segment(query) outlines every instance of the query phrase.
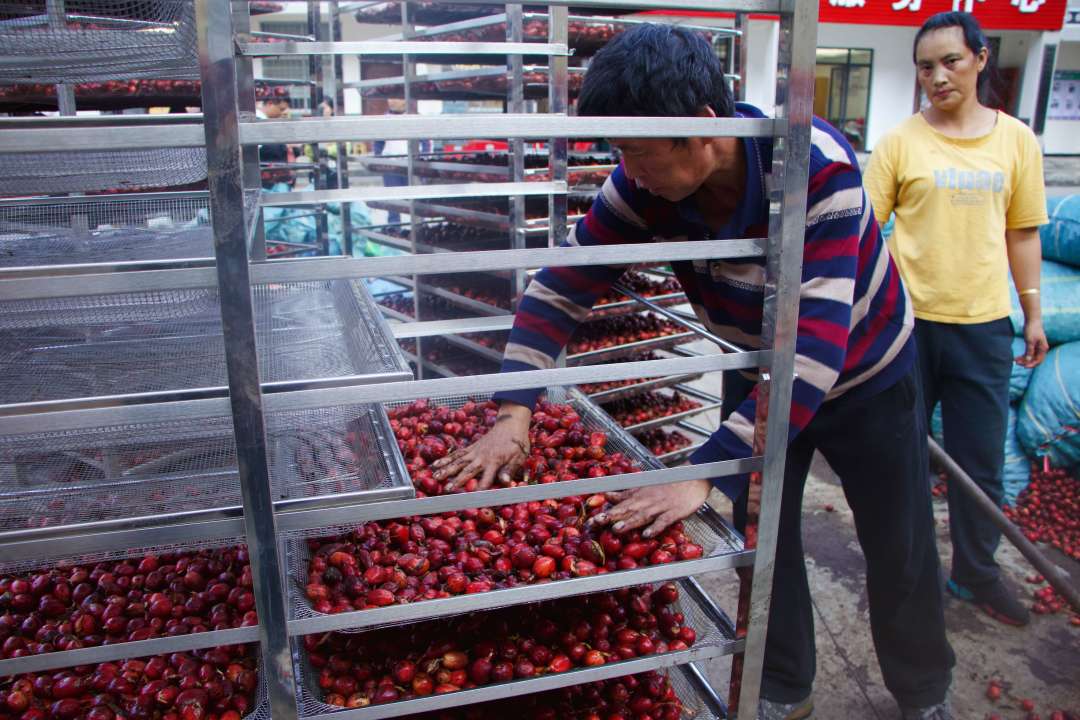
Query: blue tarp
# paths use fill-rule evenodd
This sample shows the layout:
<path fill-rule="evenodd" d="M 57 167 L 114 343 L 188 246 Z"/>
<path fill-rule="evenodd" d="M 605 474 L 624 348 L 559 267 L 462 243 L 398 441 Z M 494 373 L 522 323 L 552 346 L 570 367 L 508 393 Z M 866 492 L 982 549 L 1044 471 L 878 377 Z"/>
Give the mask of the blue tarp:
<path fill-rule="evenodd" d="M 1041 304 L 1044 326 L 1049 343 L 1053 346 L 1080 340 L 1080 267 L 1075 267 L 1052 261 L 1043 261 L 1041 271 Z M 1011 318 L 1015 334 L 1020 335 L 1023 331 L 1023 317 L 1015 287 L 1011 287 L 1012 309 Z"/>
<path fill-rule="evenodd" d="M 1044 258 L 1080 267 L 1080 195 L 1049 198 L 1047 203 L 1050 222 L 1040 228 L 1042 252 Z"/>
<path fill-rule="evenodd" d="M 1021 401 L 1030 381 L 1032 370 L 1013 362 L 1009 385 L 1009 398 L 1010 404 L 1016 405 Z M 1017 338 L 1013 339 L 1012 350 L 1012 357 L 1015 358 L 1024 354 L 1026 350 L 1026 344 L 1023 338 Z"/>
<path fill-rule="evenodd" d="M 1005 504 L 1015 505 L 1017 496 L 1030 483 L 1030 470 L 1031 462 L 1023 450 L 1018 440 L 1017 435 L 1018 414 L 1015 408 L 1010 407 L 1005 442 L 1005 453 L 1003 471 L 1003 482 L 1005 494 Z"/>
<path fill-rule="evenodd" d="M 1043 363 L 1035 369 L 1021 405 L 1017 433 L 1021 445 L 1028 456 L 1036 458 L 1047 456 L 1054 467 L 1069 468 L 1080 466 L 1080 341 L 1053 348 Z"/>

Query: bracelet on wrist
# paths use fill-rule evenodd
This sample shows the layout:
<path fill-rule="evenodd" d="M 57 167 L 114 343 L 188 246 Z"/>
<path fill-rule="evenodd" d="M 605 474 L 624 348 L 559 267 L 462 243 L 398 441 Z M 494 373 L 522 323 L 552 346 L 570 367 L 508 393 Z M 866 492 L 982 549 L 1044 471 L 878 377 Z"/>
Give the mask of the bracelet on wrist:
<path fill-rule="evenodd" d="M 1027 289 L 1019 290 L 1017 295 L 1021 297 L 1031 295 L 1040 295 L 1040 288 L 1029 288 Z"/>

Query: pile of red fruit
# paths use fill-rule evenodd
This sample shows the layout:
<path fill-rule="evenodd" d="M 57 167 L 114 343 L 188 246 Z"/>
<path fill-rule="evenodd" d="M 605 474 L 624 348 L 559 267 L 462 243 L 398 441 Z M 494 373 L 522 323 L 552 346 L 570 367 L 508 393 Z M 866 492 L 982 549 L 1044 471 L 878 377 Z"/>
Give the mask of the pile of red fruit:
<path fill-rule="evenodd" d="M 1042 720 L 1042 716 L 1036 712 L 1037 703 L 1029 698 L 1015 698 L 1014 700 L 1021 711 L 1025 713 L 1024 720 Z M 1006 689 L 1000 679 L 991 679 L 987 687 L 986 696 L 992 703 L 999 703 Z M 1080 720 L 1080 715 L 1064 710 L 1056 710 L 1047 715 L 1047 720 Z M 1002 716 L 996 713 L 990 713 L 986 715 L 986 720 L 1003 720 Z"/>
<path fill-rule="evenodd" d="M 695 716 L 694 708 L 684 706 L 667 675 L 657 671 L 577 685 L 558 690 L 512 698 L 474 706 L 439 711 L 411 716 L 415 720 L 504 720 L 513 716 L 525 720 L 629 720 L 633 718 L 656 720 L 678 720 Z"/>
<path fill-rule="evenodd" d="M 619 399 L 604 405 L 603 409 L 623 427 L 628 427 L 659 418 L 668 416 L 702 407 L 702 403 L 677 392 L 667 394 L 655 391 L 651 391 L 632 398 Z"/>
<path fill-rule="evenodd" d="M 652 297 L 682 292 L 681 286 L 675 278 L 670 277 L 660 281 L 642 273 L 634 271 L 628 271 L 620 278 L 619 282 L 638 294 L 647 297 Z M 627 296 L 612 290 L 598 300 L 594 306 L 594 312 L 602 305 L 625 301 Z"/>
<path fill-rule="evenodd" d="M 581 325 L 574 334 L 568 346 L 568 353 L 574 355 L 687 332 L 683 326 L 648 313 L 643 313 L 599 320 Z"/>
<path fill-rule="evenodd" d="M 1050 468 L 1044 469 L 1033 466 L 1030 484 L 1019 494 L 1015 507 L 1008 506 L 1004 508 L 1005 514 L 1024 531 L 1028 539 L 1033 542 L 1043 542 L 1051 545 L 1075 560 L 1080 560 L 1080 479 L 1071 476 L 1066 470 Z"/>
<path fill-rule="evenodd" d="M 376 298 L 376 303 L 399 313 L 413 317 L 414 315 L 414 303 L 411 295 L 404 293 L 390 293 Z"/>
<path fill-rule="evenodd" d="M 1032 610 L 1035 614 L 1056 614 L 1064 610 L 1069 610 L 1069 605 L 1067 599 L 1048 584 L 1043 576 L 1035 574 L 1027 577 L 1026 581 L 1030 584 L 1043 586 L 1031 592 L 1034 599 Z M 1080 627 L 1080 614 L 1073 613 L 1070 620 L 1073 626 Z"/>
<path fill-rule="evenodd" d="M 0 657 L 11 658 L 131 641 L 255 625 L 257 621 L 247 549 L 243 546 L 99 563 L 93 566 L 56 567 L 28 574 L 0 576 Z"/>
<path fill-rule="evenodd" d="M 655 455 L 663 455 L 691 446 L 692 440 L 684 434 L 677 430 L 669 431 L 659 428 L 646 431 L 637 436 L 638 440 Z"/>
<path fill-rule="evenodd" d="M 355 634 L 332 634 L 304 636 L 307 660 L 318 673 L 317 682 L 326 704 L 354 708 L 436 694 L 444 694 L 474 687 L 595 666 L 648 655 L 689 649 L 698 636 L 676 604 L 680 593 L 673 583 L 656 587 L 644 586 L 470 614 Z"/>
<path fill-rule="evenodd" d="M 501 292 L 497 289 L 477 287 L 473 285 L 462 286 L 461 284 L 433 279 L 431 284 L 463 297 L 484 303 L 488 305 L 509 310 L 511 306 L 508 288 L 504 288 Z"/>
<path fill-rule="evenodd" d="M 633 378 L 635 379 L 605 381 L 580 385 L 579 388 L 587 394 L 592 395 L 597 393 L 646 382 L 647 378 Z M 595 364 L 606 364 L 616 362 L 633 362 L 649 360 L 666 359 L 661 356 L 653 352 L 639 353 L 628 357 L 611 360 Z"/>
<path fill-rule="evenodd" d="M 255 708 L 257 681 L 257 646 L 231 645 L 149 658 L 118 661 L 55 671 L 25 674 L 0 679 L 0 720 L 120 720 L 127 718 L 194 720 L 240 720 Z"/>
<path fill-rule="evenodd" d="M 645 539 L 636 531 L 617 536 L 608 530 L 596 531 L 586 526 L 587 519 L 610 506 L 602 494 L 463 511 L 443 515 L 368 522 L 346 535 L 308 540 L 309 561 L 305 594 L 316 613 L 331 614 L 494 590 L 700 558 L 704 550 L 687 536 L 682 523 L 675 523 L 656 538 Z"/>
<path fill-rule="evenodd" d="M 95 101 L 131 99 L 134 106 L 144 104 L 136 101 L 140 99 L 150 99 L 160 102 L 179 102 L 199 105 L 201 101 L 201 84 L 200 80 L 174 79 L 129 79 L 78 83 L 73 86 L 74 97 L 83 106 L 93 105 Z M 0 100 L 31 102 L 37 102 L 56 98 L 56 85 L 43 83 L 0 85 Z M 272 86 L 256 82 L 255 89 L 256 98 L 261 100 L 273 97 L 288 97 L 289 92 L 286 86 Z"/>

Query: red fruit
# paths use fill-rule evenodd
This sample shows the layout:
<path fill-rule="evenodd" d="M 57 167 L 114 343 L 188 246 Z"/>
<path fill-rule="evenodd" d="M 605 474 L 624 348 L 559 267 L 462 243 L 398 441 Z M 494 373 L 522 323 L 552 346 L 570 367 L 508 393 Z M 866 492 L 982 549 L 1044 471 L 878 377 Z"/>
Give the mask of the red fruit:
<path fill-rule="evenodd" d="M 703 555 L 703 550 L 701 546 L 693 543 L 687 543 L 678 547 L 678 556 L 680 560 L 689 560 L 699 558 Z"/>
<path fill-rule="evenodd" d="M 386 606 L 394 603 L 395 599 L 393 594 L 388 590 L 379 588 L 369 591 L 365 597 L 367 604 L 379 607 Z"/>
<path fill-rule="evenodd" d="M 623 555 L 635 560 L 642 560 L 649 552 L 649 547 L 647 544 L 638 542 L 631 542 L 624 545 L 622 552 Z"/>
<path fill-rule="evenodd" d="M 519 658 L 514 668 L 515 677 L 523 678 L 532 677 L 535 673 L 535 667 L 529 659 L 525 658 Z"/>
<path fill-rule="evenodd" d="M 445 584 L 447 591 L 456 594 L 464 593 L 468 585 L 468 579 L 463 573 L 455 573 L 446 578 Z"/>
<path fill-rule="evenodd" d="M 14 690 L 7 694 L 5 699 L 8 709 L 14 712 L 24 712 L 29 706 L 30 699 L 26 692 Z"/>
<path fill-rule="evenodd" d="M 434 686 L 431 677 L 425 673 L 419 673 L 414 678 L 411 684 L 412 689 L 415 694 L 419 696 L 424 696 L 429 695 L 433 692 Z"/>
<path fill-rule="evenodd" d="M 452 671 L 464 669 L 468 663 L 468 658 L 465 653 L 458 651 L 448 651 L 442 656 L 441 663 L 442 667 L 448 670 Z"/>
<path fill-rule="evenodd" d="M 536 551 L 529 545 L 522 544 L 515 547 L 511 554 L 511 560 L 515 568 L 522 569 L 528 569 L 533 567 L 538 560 Z"/>
<path fill-rule="evenodd" d="M 505 682 L 513 679 L 514 675 L 514 665 L 507 661 L 498 661 L 492 666 L 491 679 L 494 682 Z"/>
<path fill-rule="evenodd" d="M 991 681 L 991 682 L 988 686 L 986 693 L 987 697 L 992 701 L 996 701 L 1000 698 L 1001 694 L 1001 689 L 995 682 Z"/>
<path fill-rule="evenodd" d="M 599 650 L 594 649 L 586 652 L 583 659 L 584 665 L 589 666 L 596 666 L 604 664 L 606 661 L 604 656 Z"/>
<path fill-rule="evenodd" d="M 52 703 L 50 707 L 49 717 L 59 720 L 67 720 L 77 718 L 81 713 L 81 704 L 78 700 L 71 698 L 67 698 Z"/>
<path fill-rule="evenodd" d="M 1035 704 L 1033 700 L 1029 699 L 1023 699 L 1020 704 L 1021 709 L 1027 712 L 1031 712 L 1035 709 Z"/>
<path fill-rule="evenodd" d="M 539 578 L 547 578 L 555 571 L 556 565 L 555 560 L 551 557 L 543 556 L 536 559 L 532 566 L 532 571 L 535 576 Z"/>
<path fill-rule="evenodd" d="M 480 658 L 474 660 L 469 669 L 469 677 L 475 684 L 482 685 L 490 681 L 492 670 L 492 662 L 486 658 Z"/>
<path fill-rule="evenodd" d="M 416 674 L 416 664 L 408 660 L 397 662 L 393 669 L 393 675 L 397 683 L 401 685 L 411 684 Z"/>
<path fill-rule="evenodd" d="M 572 668 L 572 664 L 570 658 L 563 654 L 558 654 L 553 657 L 548 666 L 548 672 L 566 672 Z"/>

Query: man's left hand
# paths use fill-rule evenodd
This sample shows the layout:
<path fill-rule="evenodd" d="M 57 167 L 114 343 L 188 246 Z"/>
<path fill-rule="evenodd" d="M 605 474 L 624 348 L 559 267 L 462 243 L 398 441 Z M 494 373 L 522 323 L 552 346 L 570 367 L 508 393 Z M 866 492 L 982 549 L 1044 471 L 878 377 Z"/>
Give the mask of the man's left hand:
<path fill-rule="evenodd" d="M 606 494 L 608 498 L 616 503 L 610 510 L 593 518 L 593 524 L 612 524 L 612 530 L 619 533 L 647 526 L 643 533 L 644 537 L 655 537 L 670 525 L 691 515 L 705 503 L 712 486 L 707 478 L 663 485 L 650 486 Z"/>

